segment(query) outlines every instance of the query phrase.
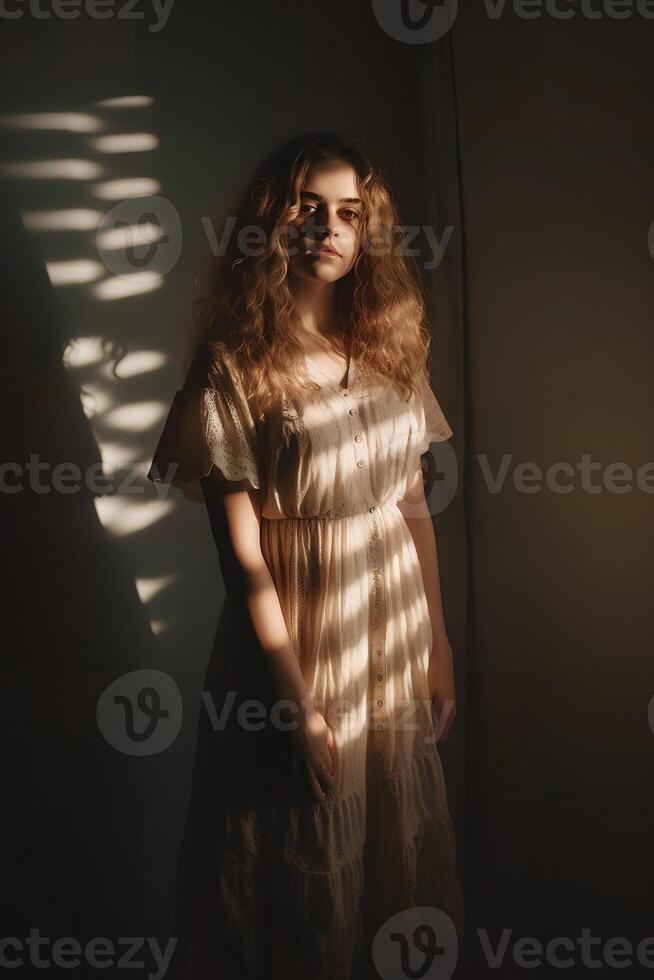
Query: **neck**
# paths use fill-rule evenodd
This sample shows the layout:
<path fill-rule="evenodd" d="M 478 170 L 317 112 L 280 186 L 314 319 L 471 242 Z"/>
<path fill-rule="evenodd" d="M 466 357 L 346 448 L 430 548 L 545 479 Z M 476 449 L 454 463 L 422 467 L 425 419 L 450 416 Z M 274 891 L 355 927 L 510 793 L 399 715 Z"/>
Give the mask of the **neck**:
<path fill-rule="evenodd" d="M 293 284 L 294 303 L 296 312 L 300 318 L 304 330 L 308 333 L 323 336 L 330 335 L 335 332 L 336 317 L 335 294 L 335 288 L 333 283 L 318 283 L 296 278 Z"/>

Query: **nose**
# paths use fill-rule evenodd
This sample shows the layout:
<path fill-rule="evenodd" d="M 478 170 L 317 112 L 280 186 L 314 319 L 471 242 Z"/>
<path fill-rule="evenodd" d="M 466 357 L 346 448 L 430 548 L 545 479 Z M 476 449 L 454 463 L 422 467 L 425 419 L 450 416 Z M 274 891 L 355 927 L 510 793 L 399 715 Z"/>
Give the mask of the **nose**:
<path fill-rule="evenodd" d="M 338 236 L 338 231 L 336 227 L 336 222 L 331 222 L 327 219 L 323 219 L 327 223 L 319 223 L 313 215 L 305 226 L 305 231 L 308 235 L 316 240 L 321 241 L 329 238 L 333 235 Z"/>
<path fill-rule="evenodd" d="M 332 234 L 336 235 L 338 234 L 337 230 L 333 227 L 326 225 L 320 225 L 316 227 L 316 237 L 322 240 L 329 238 Z"/>
<path fill-rule="evenodd" d="M 330 214 L 327 209 L 323 208 L 309 216 L 305 224 L 305 230 L 309 235 L 317 240 L 323 241 L 333 236 L 338 237 L 338 217 L 336 213 Z"/>

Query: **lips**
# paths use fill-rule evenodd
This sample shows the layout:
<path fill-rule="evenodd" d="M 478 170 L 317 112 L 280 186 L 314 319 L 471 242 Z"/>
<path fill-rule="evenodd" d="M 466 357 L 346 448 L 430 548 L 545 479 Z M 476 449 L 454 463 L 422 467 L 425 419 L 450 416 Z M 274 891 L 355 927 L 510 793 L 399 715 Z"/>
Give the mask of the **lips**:
<path fill-rule="evenodd" d="M 340 257 L 340 253 L 334 249 L 329 247 L 321 247 L 315 251 L 319 254 L 328 254 Z"/>

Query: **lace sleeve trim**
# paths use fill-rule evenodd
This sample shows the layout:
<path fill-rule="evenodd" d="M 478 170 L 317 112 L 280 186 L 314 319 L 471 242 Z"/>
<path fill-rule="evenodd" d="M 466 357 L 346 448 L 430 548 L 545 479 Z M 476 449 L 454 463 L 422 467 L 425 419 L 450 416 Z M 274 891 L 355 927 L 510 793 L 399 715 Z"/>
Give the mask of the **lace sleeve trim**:
<path fill-rule="evenodd" d="M 168 484 L 179 488 L 187 499 L 198 503 L 204 499 L 199 479 L 210 473 L 213 466 L 217 467 L 227 481 L 248 481 L 253 489 L 261 489 L 261 478 L 257 429 L 242 388 L 240 379 L 224 368 L 212 370 L 210 384 L 184 387 L 176 392 L 147 476 L 153 483 Z"/>
<path fill-rule="evenodd" d="M 422 370 L 418 385 L 420 397 L 417 407 L 417 413 L 419 424 L 417 444 L 418 453 L 421 454 L 427 451 L 431 443 L 445 441 L 453 435 L 453 431 L 450 426 L 432 389 L 426 370 Z"/>

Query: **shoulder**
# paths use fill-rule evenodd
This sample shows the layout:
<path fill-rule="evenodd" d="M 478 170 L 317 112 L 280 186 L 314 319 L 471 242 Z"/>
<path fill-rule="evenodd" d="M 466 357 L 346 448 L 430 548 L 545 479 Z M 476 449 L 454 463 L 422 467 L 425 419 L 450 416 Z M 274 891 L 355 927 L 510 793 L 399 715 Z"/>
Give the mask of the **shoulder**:
<path fill-rule="evenodd" d="M 189 357 L 183 389 L 199 391 L 207 389 L 220 392 L 233 389 L 235 381 L 238 385 L 238 375 L 235 357 L 222 342 L 212 341 L 206 341 L 196 346 Z"/>

